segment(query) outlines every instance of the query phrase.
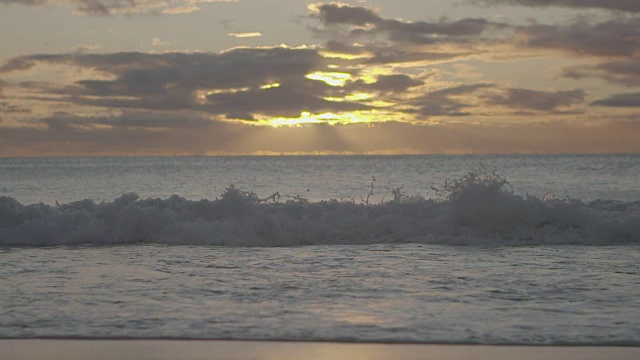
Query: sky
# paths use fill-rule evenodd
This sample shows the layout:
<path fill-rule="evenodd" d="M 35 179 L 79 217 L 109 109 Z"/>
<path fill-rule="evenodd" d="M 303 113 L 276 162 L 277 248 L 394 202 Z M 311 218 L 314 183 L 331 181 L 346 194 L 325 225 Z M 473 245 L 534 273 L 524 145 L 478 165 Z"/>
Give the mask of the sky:
<path fill-rule="evenodd" d="M 640 0 L 359 0 L 336 2 L 293 0 L 0 0 L 0 157 L 63 156 L 184 155 L 562 153 L 640 153 Z"/>

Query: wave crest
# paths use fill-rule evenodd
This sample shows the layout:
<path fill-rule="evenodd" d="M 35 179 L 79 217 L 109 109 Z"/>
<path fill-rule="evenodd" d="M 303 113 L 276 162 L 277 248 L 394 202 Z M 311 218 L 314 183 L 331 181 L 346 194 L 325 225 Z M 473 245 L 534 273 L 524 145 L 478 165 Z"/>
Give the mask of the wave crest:
<path fill-rule="evenodd" d="M 464 178 L 445 183 L 441 189 L 434 188 L 441 199 L 425 199 L 420 196 L 405 196 L 397 189 L 392 189 L 393 201 L 376 203 L 335 200 L 310 202 L 299 196 L 281 196 L 279 192 L 261 200 L 254 192 L 243 191 L 231 186 L 218 199 L 193 201 L 175 195 L 167 199 L 140 199 L 135 193 L 125 194 L 111 202 L 80 201 L 52 206 L 42 204 L 24 205 L 9 197 L 0 197 L 0 247 L 20 246 L 101 245 L 142 243 L 232 246 L 291 246 L 332 244 L 412 243 L 462 245 L 559 245 L 566 244 L 595 245 L 640 244 L 640 202 L 598 200 L 588 203 L 577 200 L 519 196 L 507 190 L 508 182 L 497 174 L 481 170 L 468 173 Z"/>

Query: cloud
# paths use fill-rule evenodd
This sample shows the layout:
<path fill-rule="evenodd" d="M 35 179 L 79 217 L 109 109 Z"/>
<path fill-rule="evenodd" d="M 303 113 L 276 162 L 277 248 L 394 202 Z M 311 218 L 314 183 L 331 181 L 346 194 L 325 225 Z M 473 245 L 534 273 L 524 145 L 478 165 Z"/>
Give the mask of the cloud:
<path fill-rule="evenodd" d="M 640 56 L 635 56 L 627 59 L 613 60 L 590 66 L 574 66 L 563 69 L 562 76 L 573 79 L 594 78 L 600 78 L 608 82 L 630 87 L 640 86 Z"/>
<path fill-rule="evenodd" d="M 367 57 L 369 54 L 368 50 L 362 45 L 350 45 L 338 40 L 328 40 L 324 46 L 324 50 L 334 54 L 351 55 L 356 58 L 359 57 Z"/>
<path fill-rule="evenodd" d="M 596 106 L 613 107 L 640 107 L 640 93 L 630 93 L 626 94 L 618 94 L 608 98 L 595 101 L 590 104 Z"/>
<path fill-rule="evenodd" d="M 261 37 L 263 33 L 259 32 L 233 32 L 226 34 L 230 37 L 242 38 L 246 38 Z"/>
<path fill-rule="evenodd" d="M 640 12 L 640 3 L 636 0 L 470 0 L 471 3 L 493 5 L 517 5 L 535 7 L 549 7 L 554 6 L 558 7 L 579 8 L 592 8 L 609 10 L 635 12 Z"/>
<path fill-rule="evenodd" d="M 483 89 L 491 88 L 495 85 L 487 83 L 477 83 L 479 84 L 462 85 L 446 88 L 431 92 L 412 100 L 412 104 L 418 107 L 417 113 L 427 118 L 436 116 L 443 117 L 460 117 L 472 115 L 467 109 L 475 107 L 475 104 L 469 100 L 471 95 Z"/>
<path fill-rule="evenodd" d="M 1 156 L 146 155 L 177 155 L 283 153 L 305 154 L 320 153 L 505 153 L 578 153 L 611 152 L 628 153 L 640 151 L 640 144 L 637 140 L 640 123 L 636 121 L 620 120 L 597 121 L 585 126 L 580 122 L 563 122 L 492 124 L 442 123 L 430 126 L 393 122 L 374 125 L 330 126 L 324 124 L 279 128 L 249 126 L 215 121 L 189 126 L 163 129 L 125 126 L 51 126 L 43 119 L 45 126 L 12 128 L 0 127 L 0 152 Z M 69 113 L 62 113 L 55 115 L 61 123 L 94 123 L 93 119 L 83 119 Z M 151 121 L 157 114 L 150 113 L 138 115 Z M 114 122 L 124 119 L 126 115 L 114 116 Z"/>
<path fill-rule="evenodd" d="M 74 51 L 80 53 L 84 53 L 98 50 L 102 48 L 103 47 L 102 45 L 92 44 L 79 44 L 74 47 Z"/>
<path fill-rule="evenodd" d="M 451 22 L 444 21 L 438 22 L 430 22 L 420 21 L 412 22 L 389 19 L 385 19 L 369 8 L 336 3 L 317 3 L 310 5 L 311 16 L 318 19 L 326 26 L 343 25 L 351 26 L 350 35 L 355 36 L 382 34 L 387 34 L 391 40 L 423 44 L 453 41 L 457 36 L 459 41 L 465 37 L 481 35 L 486 30 L 505 27 L 504 24 L 494 23 L 482 18 L 467 18 Z"/>
<path fill-rule="evenodd" d="M 564 68 L 563 76 L 575 79 L 592 77 L 627 86 L 640 86 L 639 19 L 627 14 L 602 20 L 581 20 L 560 24 L 511 25 L 478 18 L 431 21 L 410 21 L 387 18 L 371 8 L 331 3 L 311 4 L 310 17 L 315 19 L 315 34 L 320 36 L 325 46 L 236 48 L 221 52 L 139 52 L 89 53 L 84 51 L 56 54 L 35 54 L 13 57 L 0 64 L 0 76 L 9 83 L 0 82 L 0 112 L 5 117 L 0 130 L 0 155 L 216 154 L 340 152 L 350 153 L 385 152 L 530 152 L 639 151 L 637 110 L 637 93 L 612 95 L 606 92 L 585 112 L 585 90 L 547 91 L 527 89 L 527 83 L 505 85 L 453 74 L 456 66 L 474 66 L 479 70 L 502 71 L 501 65 L 489 64 L 484 61 L 546 56 L 538 63 L 548 67 L 549 61 L 581 59 L 579 65 Z M 75 1 L 34 0 L 21 3 L 35 6 L 66 5 L 90 15 L 185 12 L 204 1 L 187 0 Z M 519 65 L 507 64 L 500 78 L 516 82 L 507 74 Z M 327 126 L 333 124 L 367 122 L 367 126 Z M 247 126 L 268 124 L 296 124 L 292 127 Z M 550 79 L 539 68 L 542 86 Z M 580 119 L 566 117 L 569 112 L 581 113 Z M 322 124 L 300 126 L 300 120 Z M 233 33 L 229 36 L 243 37 L 249 33 Z M 159 38 L 155 45 L 167 44 Z"/>
<path fill-rule="evenodd" d="M 400 69 L 369 73 L 373 68 L 368 59 L 343 60 L 322 57 L 322 49 L 277 47 L 276 48 L 238 48 L 220 53 L 144 53 L 134 52 L 91 54 L 76 53 L 62 54 L 41 54 L 21 56 L 10 59 L 0 68 L 0 73 L 17 73 L 36 68 L 53 70 L 57 65 L 79 69 L 83 77 L 70 83 L 23 82 L 18 85 L 35 101 L 64 104 L 107 111 L 148 111 L 197 114 L 224 120 L 245 121 L 263 124 L 278 118 L 283 124 L 296 123 L 296 119 L 312 122 L 346 123 L 359 121 L 380 122 L 392 120 L 421 121 L 435 117 L 459 117 L 479 115 L 487 111 L 486 105 L 554 113 L 582 102 L 586 94 L 582 90 L 549 92 L 512 88 L 504 94 L 496 94 L 500 87 L 490 83 L 460 84 L 442 83 L 431 75 L 404 73 Z M 441 89 L 427 90 L 434 87 Z"/>
<path fill-rule="evenodd" d="M 310 5 L 311 17 L 324 24 L 325 35 L 333 35 L 323 47 L 287 47 L 235 48 L 219 53 L 194 53 L 176 52 L 154 53 L 129 52 L 96 54 L 82 53 L 24 55 L 12 58 L 0 66 L 0 75 L 35 69 L 51 70 L 59 66 L 74 70 L 74 81 L 65 83 L 20 83 L 23 90 L 39 100 L 104 110 L 127 110 L 177 112 L 191 112 L 223 119 L 261 122 L 269 118 L 303 118 L 302 114 L 323 115 L 322 121 L 335 122 L 343 113 L 384 111 L 375 115 L 352 114 L 352 119 L 362 121 L 388 121 L 396 115 L 404 122 L 434 117 L 457 117 L 477 115 L 491 107 L 504 112 L 504 108 L 560 114 L 584 102 L 584 90 L 560 91 L 538 91 L 515 87 L 504 89 L 498 84 L 458 84 L 425 77 L 424 67 L 435 63 L 495 56 L 502 51 L 504 55 L 515 54 L 523 47 L 533 49 L 560 49 L 564 52 L 616 57 L 621 63 L 635 44 L 633 39 L 620 41 L 616 46 L 605 46 L 615 38 L 635 34 L 637 22 L 629 18 L 618 18 L 596 24 L 542 25 L 514 26 L 471 18 L 454 21 L 414 22 L 386 19 L 372 9 L 333 3 L 318 3 Z M 613 71 L 613 59 L 597 68 L 575 68 L 572 77 L 599 76 L 593 72 Z"/>
<path fill-rule="evenodd" d="M 587 55 L 597 56 L 618 57 L 632 56 L 640 50 L 640 18 L 617 18 L 593 24 L 583 21 L 567 25 L 533 25 L 518 27 L 518 33 L 526 38 L 520 45 L 531 48 L 554 49 L 568 52 L 582 56 Z"/>
<path fill-rule="evenodd" d="M 297 117 L 303 112 L 319 113 L 330 112 L 339 112 L 361 110 L 368 110 L 371 106 L 348 101 L 337 102 L 325 100 L 323 95 L 329 95 L 327 87 L 317 82 L 307 81 L 302 81 L 296 84 L 287 84 L 265 89 L 256 88 L 244 91 L 220 93 L 215 93 L 207 96 L 207 100 L 212 103 L 212 111 L 225 114 L 230 117 L 235 117 L 245 119 L 253 119 L 252 113 L 276 117 Z"/>
<path fill-rule="evenodd" d="M 98 125 L 115 127 L 124 124 L 153 124 L 118 117 L 117 124 L 106 120 L 111 112 L 154 112 L 160 114 L 170 114 L 177 119 L 190 118 L 194 115 L 226 121 L 252 122 L 258 124 L 294 124 L 302 122 L 352 123 L 356 122 L 413 121 L 435 116 L 454 117 L 471 115 L 470 109 L 478 105 L 477 99 L 469 100 L 469 95 L 491 86 L 487 84 L 462 85 L 425 93 L 426 82 L 431 75 L 410 75 L 388 69 L 383 72 L 361 73 L 372 69 L 356 60 L 348 61 L 322 57 L 320 49 L 278 47 L 266 48 L 239 48 L 220 53 L 145 53 L 133 52 L 90 54 L 79 53 L 26 55 L 10 59 L 0 68 L 0 72 L 13 76 L 33 69 L 55 71 L 59 65 L 73 71 L 75 80 L 66 83 L 38 82 L 22 82 L 15 85 L 22 93 L 23 98 L 37 103 L 39 107 L 56 111 L 56 106 L 77 107 L 89 112 L 108 114 L 90 118 L 51 117 L 44 123 L 59 128 L 65 125 L 84 128 Z"/>
<path fill-rule="evenodd" d="M 395 93 L 406 92 L 408 89 L 422 85 L 424 82 L 420 80 L 412 78 L 413 77 L 403 74 L 394 74 L 392 75 L 381 75 L 377 77 L 375 82 L 368 84 L 366 84 L 360 81 L 351 85 L 352 88 L 356 88 L 360 90 L 371 91 L 378 91 L 382 93 Z"/>
<path fill-rule="evenodd" d="M 151 45 L 154 46 L 159 47 L 171 45 L 171 43 L 166 41 L 164 41 L 157 37 L 154 37 L 151 42 Z"/>
<path fill-rule="evenodd" d="M 95 15 L 136 14 L 153 13 L 160 14 L 173 14 L 191 12 L 199 9 L 199 5 L 203 3 L 224 2 L 238 2 L 238 0 L 175 0 L 171 1 L 161 0 L 0 0 L 0 4 L 13 4 L 44 7 L 45 6 L 69 6 L 74 8 L 76 13 L 84 15 Z"/>
<path fill-rule="evenodd" d="M 32 112 L 28 109 L 21 106 L 4 101 L 0 101 L 0 113 L 8 114 L 9 113 L 29 113 Z"/>
<path fill-rule="evenodd" d="M 272 48 L 240 48 L 220 53 L 195 53 L 175 52 L 159 53 L 125 52 L 97 54 L 42 54 L 19 56 L 8 60 L 0 69 L 0 73 L 29 70 L 38 65 L 65 65 L 92 69 L 118 77 L 112 81 L 88 81 L 79 83 L 89 88 L 94 87 L 94 91 L 108 93 L 129 94 L 129 90 L 148 92 L 163 92 L 167 90 L 163 87 L 172 83 L 173 87 L 198 88 L 235 88 L 260 85 L 272 78 L 286 78 L 295 77 L 323 67 L 324 62 L 315 49 L 279 47 Z"/>
<path fill-rule="evenodd" d="M 407 21 L 384 18 L 370 8 L 337 3 L 314 3 L 309 6 L 309 17 L 320 22 L 320 26 L 310 28 L 318 38 L 328 38 L 324 49 L 336 57 L 355 59 L 360 58 L 362 63 L 391 65 L 396 64 L 404 66 L 423 66 L 448 61 L 467 59 L 484 55 L 494 57 L 496 40 L 504 38 L 505 34 L 514 31 L 506 24 L 493 22 L 480 18 L 465 18 L 453 21 L 444 19 L 436 22 L 418 21 Z"/>
<path fill-rule="evenodd" d="M 372 106 L 356 101 L 331 101 L 326 99 L 349 95 L 344 88 L 310 78 L 308 74 L 318 74 L 320 80 L 330 75 L 329 60 L 322 57 L 316 49 L 277 47 L 252 49 L 240 48 L 220 53 L 130 53 L 32 55 L 13 58 L 0 67 L 0 72 L 10 73 L 28 70 L 37 67 L 48 67 L 63 65 L 88 70 L 87 74 L 102 74 L 99 78 L 88 77 L 61 86 L 53 87 L 46 83 L 23 84 L 42 94 L 53 96 L 55 101 L 61 101 L 78 105 L 114 109 L 129 109 L 175 111 L 179 110 L 196 111 L 207 114 L 250 120 L 258 116 L 297 117 L 303 112 L 319 113 L 370 110 Z M 358 74 L 356 69 L 348 73 L 338 73 L 347 79 Z M 385 79 L 378 86 L 392 86 L 393 78 Z M 413 85 L 405 79 L 395 79 L 398 87 L 403 80 L 407 86 Z"/>
<path fill-rule="evenodd" d="M 234 151 L 238 149 L 235 144 L 241 139 L 230 135 L 242 133 L 242 128 L 250 127 L 211 120 L 197 114 L 169 113 L 146 111 L 125 111 L 103 116 L 89 115 L 83 116 L 66 112 L 59 112 L 47 117 L 30 119 L 31 126 L 9 127 L 0 127 L 0 153 L 4 156 L 31 156 L 39 154 L 50 156 L 64 156 L 71 154 L 84 156 L 91 155 L 121 155 L 130 154 L 149 155 L 172 154 L 204 154 L 208 148 L 215 148 L 224 151 Z"/>
<path fill-rule="evenodd" d="M 389 64 L 398 63 L 433 63 L 474 58 L 492 59 L 540 56 L 545 49 L 572 55 L 598 57 L 632 57 L 640 53 L 640 18 L 622 16 L 594 22 L 581 19 L 563 24 L 539 24 L 517 25 L 491 21 L 481 18 L 465 18 L 453 21 L 444 19 L 436 22 L 414 21 L 405 21 L 384 18 L 372 9 L 336 3 L 318 3 L 310 5 L 310 17 L 320 21 L 323 27 L 313 29 L 317 36 L 330 38 L 325 49 L 341 54 L 363 55 L 369 63 Z M 357 47 L 348 45 L 349 40 L 362 43 Z"/>
<path fill-rule="evenodd" d="M 196 129 L 211 126 L 215 121 L 210 118 L 198 114 L 190 113 L 178 113 L 151 111 L 136 111 L 126 110 L 108 115 L 91 115 L 83 116 L 75 114 L 63 112 L 56 113 L 51 116 L 43 118 L 37 120 L 37 122 L 44 124 L 53 129 L 61 129 L 65 128 L 70 129 L 85 130 L 103 128 L 115 129 L 118 128 L 129 129 L 133 128 L 142 129 Z"/>
<path fill-rule="evenodd" d="M 487 103 L 491 105 L 498 105 L 525 111 L 529 110 L 549 112 L 555 112 L 559 108 L 572 106 L 583 102 L 586 94 L 583 90 L 557 91 L 539 91 L 517 88 L 506 89 L 506 94 L 486 96 Z"/>
<path fill-rule="evenodd" d="M 525 37 L 519 46 L 535 49 L 553 49 L 581 57 L 589 56 L 600 59 L 600 63 L 593 65 L 578 65 L 565 67 L 562 71 L 562 76 L 573 79 L 599 78 L 611 83 L 631 87 L 640 85 L 640 17 L 617 17 L 609 20 L 597 23 L 590 23 L 583 21 L 567 25 L 536 25 L 520 27 L 518 32 Z"/>
<path fill-rule="evenodd" d="M 344 127 L 348 131 L 360 133 L 356 135 L 349 134 L 343 135 L 353 143 L 365 143 L 368 149 L 391 149 L 395 147 L 409 149 L 416 153 L 487 153 L 491 154 L 510 153 L 593 153 L 607 152 L 630 153 L 640 151 L 640 144 L 637 140 L 637 135 L 640 130 L 640 122 L 624 120 L 595 121 L 585 127 L 584 122 L 558 121 L 547 121 L 538 123 L 476 124 L 458 122 L 454 123 L 441 123 L 434 125 L 414 125 L 399 123 L 387 123 L 371 129 L 359 129 L 355 127 Z M 351 137 L 360 135 L 356 140 Z"/>
<path fill-rule="evenodd" d="M 351 6 L 347 4 L 337 3 L 317 3 L 309 5 L 309 10 L 324 23 L 328 25 L 333 24 L 348 24 L 358 26 L 374 25 L 384 22 L 384 21 L 379 15 L 369 8 L 363 7 Z"/>

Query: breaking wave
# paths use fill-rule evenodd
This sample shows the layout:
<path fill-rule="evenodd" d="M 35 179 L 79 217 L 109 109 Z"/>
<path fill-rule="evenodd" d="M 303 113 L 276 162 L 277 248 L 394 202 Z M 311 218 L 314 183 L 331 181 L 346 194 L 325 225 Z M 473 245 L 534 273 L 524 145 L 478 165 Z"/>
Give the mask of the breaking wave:
<path fill-rule="evenodd" d="M 439 199 L 425 199 L 419 196 L 404 196 L 399 189 L 393 189 L 393 200 L 370 205 L 368 199 L 359 202 L 339 200 L 310 202 L 299 196 L 281 196 L 277 193 L 263 200 L 252 192 L 243 191 L 231 186 L 216 200 L 188 200 L 176 195 L 166 199 L 141 199 L 133 193 L 123 195 L 111 202 L 96 202 L 87 200 L 52 206 L 44 204 L 23 205 L 11 197 L 0 197 L 0 246 L 108 245 L 141 243 L 191 245 L 244 246 L 286 246 L 391 243 L 413 243 L 455 245 L 596 245 L 640 244 L 640 201 L 631 202 L 598 200 L 587 203 L 570 199 L 555 199 L 549 194 L 542 198 L 517 195 L 507 189 L 507 181 L 494 173 L 482 170 L 475 171 L 436 190 Z"/>

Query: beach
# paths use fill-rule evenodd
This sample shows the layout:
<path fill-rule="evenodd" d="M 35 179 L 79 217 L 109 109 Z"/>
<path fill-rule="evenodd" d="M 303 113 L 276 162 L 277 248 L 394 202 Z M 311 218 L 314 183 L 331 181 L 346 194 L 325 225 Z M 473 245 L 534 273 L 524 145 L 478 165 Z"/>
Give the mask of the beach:
<path fill-rule="evenodd" d="M 482 360 L 505 360 L 509 359 L 530 360 L 575 359 L 588 360 L 605 359 L 630 360 L 640 358 L 640 347 L 585 347 L 563 346 L 509 346 L 463 345 L 397 344 L 290 342 L 256 341 L 214 341 L 192 340 L 70 340 L 22 339 L 20 340 L 0 340 L 0 350 L 5 360 L 79 360 L 83 359 L 104 360 L 124 360 L 128 359 L 145 360 L 194 360 L 217 359 L 237 360 L 288 359 L 324 359 L 339 360 L 343 359 L 356 360 L 362 359 L 375 360 L 391 359 L 396 360 L 420 359 L 439 360 L 467 359 Z"/>

